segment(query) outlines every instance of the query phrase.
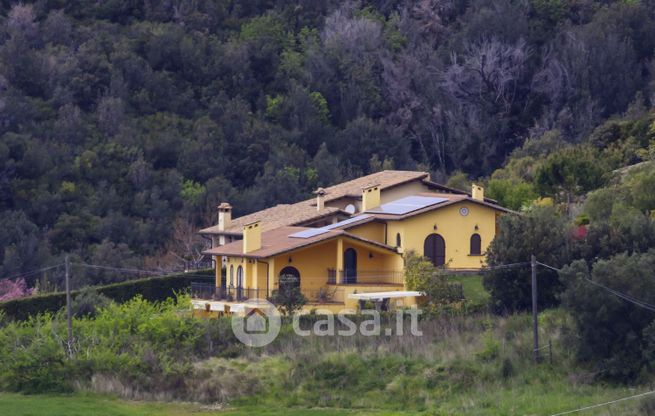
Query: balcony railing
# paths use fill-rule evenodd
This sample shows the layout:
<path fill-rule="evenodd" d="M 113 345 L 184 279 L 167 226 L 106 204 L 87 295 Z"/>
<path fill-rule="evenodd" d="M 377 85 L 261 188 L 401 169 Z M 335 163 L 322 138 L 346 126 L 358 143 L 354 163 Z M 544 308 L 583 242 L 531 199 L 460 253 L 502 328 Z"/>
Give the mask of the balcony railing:
<path fill-rule="evenodd" d="M 356 270 L 337 270 L 330 267 L 327 271 L 327 284 L 389 284 L 400 285 L 404 284 L 404 273 L 400 271 Z"/>
<path fill-rule="evenodd" d="M 265 289 L 258 289 L 238 287 L 216 287 L 215 284 L 191 282 L 191 294 L 192 298 L 210 300 L 239 301 L 244 301 L 248 299 L 268 299 L 270 296 L 270 292 Z"/>
<path fill-rule="evenodd" d="M 213 284 L 207 283 L 192 282 L 191 285 L 191 297 L 195 299 L 235 302 L 245 301 L 249 299 L 269 299 L 273 293 L 274 289 L 268 291 L 265 289 L 239 288 L 235 287 L 217 287 Z M 301 289 L 301 293 L 312 303 L 330 303 L 343 300 L 343 290 L 338 288 L 323 287 L 318 289 Z"/>

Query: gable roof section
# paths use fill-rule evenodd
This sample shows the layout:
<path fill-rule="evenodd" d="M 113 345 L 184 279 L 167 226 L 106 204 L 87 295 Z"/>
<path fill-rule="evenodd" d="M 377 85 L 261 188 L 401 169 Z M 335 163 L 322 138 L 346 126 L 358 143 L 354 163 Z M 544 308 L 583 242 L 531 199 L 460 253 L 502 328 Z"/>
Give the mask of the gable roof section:
<path fill-rule="evenodd" d="M 345 230 L 375 221 L 394 221 L 401 220 L 428 212 L 436 210 L 461 202 L 466 202 L 481 205 L 501 212 L 517 214 L 516 212 L 492 203 L 475 199 L 465 194 L 449 194 L 421 193 L 416 196 L 421 196 L 442 198 L 443 202 L 437 202 L 405 213 L 395 214 L 380 211 L 379 207 L 366 211 L 359 215 L 352 218 L 353 221 L 343 221 L 342 224 L 334 224 L 334 228 Z M 356 217 L 360 219 L 355 221 Z"/>
<path fill-rule="evenodd" d="M 310 246 L 322 242 L 338 237 L 343 237 L 379 247 L 394 253 L 397 253 L 395 248 L 381 243 L 350 234 L 343 230 L 327 230 L 320 234 L 305 238 L 294 237 L 291 235 L 308 230 L 317 230 L 313 228 L 303 227 L 284 226 L 271 230 L 262 233 L 262 248 L 247 253 L 243 253 L 243 241 L 239 240 L 225 245 L 212 248 L 203 252 L 203 254 L 215 256 L 224 256 L 254 258 L 260 259 L 274 256 Z"/>
<path fill-rule="evenodd" d="M 272 230 L 284 226 L 297 225 L 338 214 L 348 216 L 352 215 L 336 207 L 326 207 L 318 212 L 316 208 L 316 201 L 314 197 L 294 204 L 282 204 L 233 219 L 230 226 L 224 231 L 220 231 L 217 225 L 200 230 L 199 234 L 219 234 L 240 236 L 244 225 L 258 220 L 262 220 L 262 231 Z M 325 188 L 325 202 L 332 201 L 345 197 L 351 197 L 356 198 L 361 197 L 362 188 L 375 184 L 379 185 L 381 190 L 387 189 L 413 181 L 420 180 L 427 184 L 429 176 L 428 172 L 385 170 Z M 430 182 L 431 186 L 437 185 Z"/>

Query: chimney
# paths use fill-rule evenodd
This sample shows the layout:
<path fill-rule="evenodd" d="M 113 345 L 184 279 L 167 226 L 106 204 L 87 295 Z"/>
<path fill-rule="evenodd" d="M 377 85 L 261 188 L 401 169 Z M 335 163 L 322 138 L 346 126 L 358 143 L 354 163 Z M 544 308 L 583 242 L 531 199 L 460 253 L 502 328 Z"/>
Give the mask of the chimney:
<path fill-rule="evenodd" d="M 231 226 L 231 216 L 232 206 L 226 202 L 222 202 L 218 207 L 218 227 L 220 231 L 223 231 Z"/>
<path fill-rule="evenodd" d="M 484 201 L 484 188 L 478 185 L 474 184 L 472 184 L 472 193 L 471 191 L 472 198 L 480 201 Z"/>
<path fill-rule="evenodd" d="M 325 200 L 325 196 L 327 193 L 324 188 L 319 187 L 314 193 L 316 196 L 316 201 L 317 211 L 320 211 L 324 209 Z"/>
<path fill-rule="evenodd" d="M 362 195 L 362 211 L 365 211 L 371 209 L 380 205 L 380 187 L 376 184 L 363 188 Z"/>
<path fill-rule="evenodd" d="M 243 254 L 248 253 L 257 250 L 261 248 L 261 221 L 257 221 L 247 224 L 243 228 Z"/>

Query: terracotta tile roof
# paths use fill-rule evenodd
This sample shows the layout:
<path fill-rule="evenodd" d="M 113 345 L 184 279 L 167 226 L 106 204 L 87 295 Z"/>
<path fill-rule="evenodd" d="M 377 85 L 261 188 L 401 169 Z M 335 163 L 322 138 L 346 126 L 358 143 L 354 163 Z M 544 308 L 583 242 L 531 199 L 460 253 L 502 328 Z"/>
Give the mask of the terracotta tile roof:
<path fill-rule="evenodd" d="M 282 226 L 302 224 L 306 222 L 341 213 L 347 217 L 351 215 L 335 207 L 326 207 L 319 212 L 316 208 L 316 201 L 314 197 L 294 204 L 282 204 L 233 219 L 225 231 L 220 231 L 217 226 L 208 227 L 199 231 L 200 234 L 214 234 L 241 235 L 243 226 L 249 223 L 260 220 L 262 221 L 262 231 L 272 230 Z M 325 188 L 325 202 L 345 197 L 361 197 L 362 188 L 376 184 L 383 190 L 415 180 L 429 181 L 429 174 L 426 172 L 385 170 Z"/>
<path fill-rule="evenodd" d="M 306 238 L 291 237 L 291 234 L 307 230 L 315 230 L 314 228 L 304 227 L 283 226 L 269 231 L 262 232 L 262 248 L 243 254 L 243 241 L 239 240 L 225 245 L 212 248 L 203 252 L 203 254 L 217 256 L 227 256 L 257 258 L 266 258 L 274 256 L 335 238 L 339 236 L 369 244 L 388 250 L 395 253 L 395 248 L 390 246 L 350 234 L 343 230 L 330 230 L 321 234 Z"/>
<path fill-rule="evenodd" d="M 325 207 L 320 211 L 317 210 L 315 204 L 313 207 L 309 202 L 315 202 L 314 199 L 293 204 L 279 204 L 273 207 L 240 217 L 232 220 L 230 225 L 225 231 L 221 232 L 217 225 L 200 230 L 199 233 L 204 234 L 215 234 L 242 235 L 243 225 L 257 221 L 262 221 L 262 231 L 266 231 L 289 225 L 293 225 L 340 213 L 348 216 L 351 215 L 335 207 Z"/>
<path fill-rule="evenodd" d="M 361 197 L 362 189 L 372 185 L 379 185 L 381 189 L 389 188 L 420 179 L 428 179 L 429 175 L 427 172 L 409 171 L 386 170 L 368 175 L 325 188 L 326 193 L 325 200 L 329 201 L 341 198 L 345 196 Z"/>

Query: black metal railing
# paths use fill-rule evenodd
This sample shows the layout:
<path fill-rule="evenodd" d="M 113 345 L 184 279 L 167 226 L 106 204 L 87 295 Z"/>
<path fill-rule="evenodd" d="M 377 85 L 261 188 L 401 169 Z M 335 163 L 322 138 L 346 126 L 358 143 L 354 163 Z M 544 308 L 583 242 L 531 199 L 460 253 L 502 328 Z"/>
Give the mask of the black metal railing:
<path fill-rule="evenodd" d="M 250 299 L 265 299 L 270 300 L 276 289 L 269 290 L 261 289 L 230 287 L 217 287 L 213 284 L 197 282 L 192 282 L 190 292 L 191 296 L 195 299 L 237 302 L 244 301 Z M 301 288 L 301 292 L 310 303 L 331 303 L 343 301 L 343 289 L 339 288 L 325 286 L 317 289 L 309 289 Z"/>
<path fill-rule="evenodd" d="M 237 287 L 217 287 L 213 284 L 193 282 L 191 284 L 191 294 L 192 298 L 210 300 L 239 301 L 244 301 L 248 299 L 267 299 L 270 297 L 270 293 L 265 289 Z"/>
<path fill-rule="evenodd" d="M 400 285 L 404 284 L 404 273 L 400 271 L 355 270 L 337 270 L 330 267 L 327 271 L 327 284 L 391 284 Z"/>

